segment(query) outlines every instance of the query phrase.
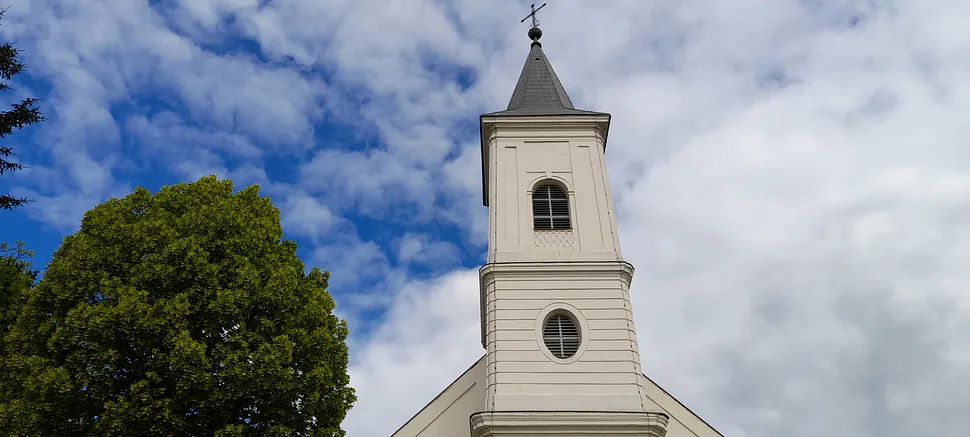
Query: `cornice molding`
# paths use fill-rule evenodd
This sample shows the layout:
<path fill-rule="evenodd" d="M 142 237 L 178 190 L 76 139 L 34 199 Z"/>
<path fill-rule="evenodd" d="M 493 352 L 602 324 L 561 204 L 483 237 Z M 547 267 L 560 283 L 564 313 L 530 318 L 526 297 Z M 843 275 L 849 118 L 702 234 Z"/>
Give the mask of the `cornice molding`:
<path fill-rule="evenodd" d="M 550 129 L 562 131 L 569 131 L 592 130 L 597 140 L 603 142 L 606 136 L 608 129 L 608 122 L 591 122 L 585 121 L 583 122 L 506 122 L 490 123 L 482 125 L 483 133 L 483 139 L 488 143 L 498 138 L 498 130 L 519 131 L 535 131 L 545 129 Z"/>
<path fill-rule="evenodd" d="M 528 411 L 512 412 L 496 411 L 475 413 L 470 416 L 470 426 L 473 437 L 538 436 L 556 435 L 562 437 L 599 436 L 620 436 L 665 437 L 669 419 L 666 414 L 654 412 L 540 411 Z"/>
<path fill-rule="evenodd" d="M 522 123 L 526 122 L 531 123 L 565 123 L 598 122 L 609 123 L 612 115 L 604 113 L 591 113 L 589 114 L 559 115 L 536 115 L 530 116 L 526 115 L 512 116 L 499 116 L 483 114 L 479 116 L 482 123 L 500 123 L 507 124 Z"/>
<path fill-rule="evenodd" d="M 542 261 L 538 262 L 523 262 L 491 263 L 485 264 L 479 269 L 482 289 L 494 281 L 496 276 L 511 277 L 531 276 L 538 274 L 554 274 L 558 276 L 580 276 L 584 278 L 613 278 L 617 275 L 628 284 L 632 281 L 632 277 L 635 270 L 632 264 L 626 261 Z"/>

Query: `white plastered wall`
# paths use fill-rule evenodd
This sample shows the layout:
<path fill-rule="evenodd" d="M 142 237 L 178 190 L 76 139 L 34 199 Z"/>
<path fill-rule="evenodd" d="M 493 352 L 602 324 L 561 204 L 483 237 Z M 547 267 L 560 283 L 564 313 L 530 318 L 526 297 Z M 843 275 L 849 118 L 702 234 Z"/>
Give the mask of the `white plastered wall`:
<path fill-rule="evenodd" d="M 489 203 L 489 262 L 547 261 L 558 260 L 617 260 L 621 258 L 604 156 L 605 126 L 609 123 L 606 117 L 545 117 L 541 118 L 518 118 L 513 122 L 502 118 L 486 122 L 485 149 Z M 573 229 L 561 231 L 533 231 L 531 197 L 533 188 L 548 181 L 567 189 Z"/>
<path fill-rule="evenodd" d="M 484 399 L 485 361 L 483 357 L 470 368 L 395 433 L 391 437 L 457 437 L 470 435 L 469 418 L 472 414 L 484 410 Z"/>
<path fill-rule="evenodd" d="M 497 411 L 534 410 L 580 410 L 645 411 L 646 400 L 640 378 L 641 373 L 639 354 L 629 299 L 629 283 L 633 268 L 627 262 L 604 262 L 513 263 L 488 265 L 481 270 L 485 290 L 486 374 L 486 409 Z M 551 355 L 542 343 L 541 322 L 550 310 L 564 309 L 574 316 L 582 328 L 582 341 L 578 353 L 569 359 L 560 360 Z"/>

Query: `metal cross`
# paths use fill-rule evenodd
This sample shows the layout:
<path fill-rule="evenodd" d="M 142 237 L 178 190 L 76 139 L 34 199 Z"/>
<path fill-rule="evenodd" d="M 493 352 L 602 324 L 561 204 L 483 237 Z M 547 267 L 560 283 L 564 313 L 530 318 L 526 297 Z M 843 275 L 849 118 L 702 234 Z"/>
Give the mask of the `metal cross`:
<path fill-rule="evenodd" d="M 536 8 L 534 4 L 531 5 L 531 12 L 524 18 L 519 22 L 521 23 L 530 18 L 532 19 L 532 28 L 537 28 L 539 24 L 535 14 L 547 4 L 543 3 L 539 8 Z"/>

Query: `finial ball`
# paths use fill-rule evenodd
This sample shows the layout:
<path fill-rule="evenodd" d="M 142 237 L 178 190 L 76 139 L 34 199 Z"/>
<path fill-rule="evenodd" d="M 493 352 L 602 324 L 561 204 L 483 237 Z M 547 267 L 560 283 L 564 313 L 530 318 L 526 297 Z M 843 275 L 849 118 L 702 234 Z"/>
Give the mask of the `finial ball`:
<path fill-rule="evenodd" d="M 534 27 L 529 29 L 528 35 L 530 39 L 534 41 L 538 41 L 541 37 L 542 36 L 542 32 L 538 27 Z"/>

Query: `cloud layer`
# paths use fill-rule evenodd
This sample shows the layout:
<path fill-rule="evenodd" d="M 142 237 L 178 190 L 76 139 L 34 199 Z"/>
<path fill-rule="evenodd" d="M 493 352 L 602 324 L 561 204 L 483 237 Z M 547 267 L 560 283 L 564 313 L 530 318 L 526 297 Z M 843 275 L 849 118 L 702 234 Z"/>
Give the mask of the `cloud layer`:
<path fill-rule="evenodd" d="M 541 15 L 544 48 L 576 106 L 614 114 L 607 157 L 624 255 L 636 266 L 633 297 L 644 370 L 654 379 L 727 436 L 962 436 L 970 425 L 970 396 L 961 388 L 970 376 L 970 303 L 966 259 L 970 258 L 970 123 L 970 31 L 964 24 L 970 5 L 956 0 L 740 0 L 678 1 L 550 2 Z M 476 265 L 483 259 L 487 213 L 481 206 L 476 116 L 505 106 L 528 50 L 523 2 L 178 0 L 155 2 L 120 0 L 14 0 L 0 28 L 4 37 L 22 46 L 29 73 L 15 87 L 43 98 L 49 122 L 23 137 L 30 140 L 17 154 L 32 168 L 6 181 L 38 202 L 18 214 L 38 225 L 36 238 L 55 238 L 74 230 L 84 210 L 112 196 L 216 173 L 242 184 L 259 183 L 282 211 L 286 234 L 297 240 L 308 263 L 332 270 L 339 309 L 355 329 L 351 372 L 360 400 L 345 425 L 353 437 L 389 435 L 479 357 Z M 4 230 L 3 240 L 22 237 L 14 230 Z"/>

